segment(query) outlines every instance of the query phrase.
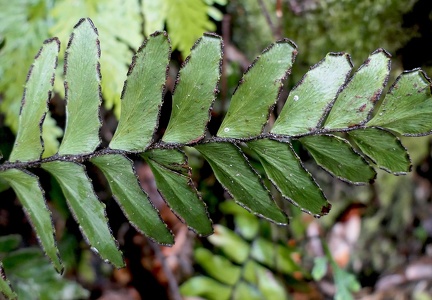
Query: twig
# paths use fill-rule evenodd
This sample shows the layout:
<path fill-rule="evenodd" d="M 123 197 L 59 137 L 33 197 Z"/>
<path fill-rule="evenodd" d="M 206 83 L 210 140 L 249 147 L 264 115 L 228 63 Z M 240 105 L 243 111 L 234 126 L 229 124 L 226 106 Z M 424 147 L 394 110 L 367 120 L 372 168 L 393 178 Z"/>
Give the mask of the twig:
<path fill-rule="evenodd" d="M 166 263 L 166 261 L 165 257 L 161 251 L 159 245 L 149 240 L 149 243 L 155 254 L 158 260 L 161 262 L 162 268 L 168 280 L 168 285 L 170 293 L 172 300 L 182 300 L 181 293 L 180 295 L 179 289 L 176 278 L 175 279 L 174 275 L 171 270 Z"/>
<path fill-rule="evenodd" d="M 274 24 L 268 11 L 263 0 L 258 0 L 260 7 L 270 28 L 273 34 L 273 37 L 277 39 L 281 39 L 281 35 L 279 30 L 278 29 Z"/>

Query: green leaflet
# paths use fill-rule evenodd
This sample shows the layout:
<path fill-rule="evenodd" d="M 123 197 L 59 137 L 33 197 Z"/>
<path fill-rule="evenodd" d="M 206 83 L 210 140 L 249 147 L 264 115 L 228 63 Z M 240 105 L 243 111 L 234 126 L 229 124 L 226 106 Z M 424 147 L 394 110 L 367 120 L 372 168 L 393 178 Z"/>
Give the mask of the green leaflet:
<path fill-rule="evenodd" d="M 193 230 L 200 235 L 208 235 L 213 233 L 212 224 L 208 216 L 205 204 L 198 193 L 191 178 L 190 169 L 185 154 L 177 150 L 152 150 L 142 154 L 142 156 L 149 165 L 154 175 L 158 189 L 167 203 L 177 216 L 182 220 Z"/>
<path fill-rule="evenodd" d="M 372 167 L 368 165 L 364 158 L 355 152 L 354 151 L 348 141 L 339 137 L 331 135 L 317 135 L 315 136 L 307 136 L 300 138 L 300 142 L 302 143 L 320 166 L 335 176 L 342 180 L 355 184 L 362 184 L 372 182 L 376 176 L 376 172 Z"/>
<path fill-rule="evenodd" d="M 17 234 L 8 234 L 10 235 L 1 236 L 0 239 L 0 254 L 10 252 L 18 248 L 23 240 L 21 235 Z"/>
<path fill-rule="evenodd" d="M 367 128 L 347 132 L 349 135 L 364 154 L 368 156 L 379 167 L 391 173 L 398 174 L 404 174 L 410 171 L 411 167 L 411 162 L 407 151 L 403 146 L 398 138 L 391 133 L 377 128 Z"/>
<path fill-rule="evenodd" d="M 387 82 L 391 67 L 390 54 L 382 49 L 378 49 L 370 55 L 364 63 L 353 76 L 338 96 L 336 101 L 331 109 L 324 126 L 325 129 L 345 128 L 357 125 L 362 125 L 367 121 Z"/>
<path fill-rule="evenodd" d="M 246 143 L 249 147 L 257 154 L 260 161 L 264 168 L 267 175 L 272 182 L 282 194 L 286 198 L 306 212 L 319 216 L 325 214 L 330 210 L 331 206 L 327 201 L 322 191 L 314 180 L 312 176 L 303 166 L 300 160 L 293 150 L 291 145 L 272 140 L 262 139 Z"/>
<path fill-rule="evenodd" d="M 81 19 L 74 28 L 69 41 L 65 57 L 65 98 L 67 103 L 66 108 L 66 124 L 65 133 L 59 151 L 59 155 L 72 154 L 92 153 L 100 143 L 99 130 L 101 123 L 99 117 L 99 110 L 101 102 L 101 92 L 100 83 L 101 79 L 99 62 L 100 50 L 97 30 L 90 19 Z"/>
<path fill-rule="evenodd" d="M 144 193 L 139 184 L 137 177 L 133 168 L 132 161 L 120 154 L 111 154 L 94 157 L 91 160 L 103 173 L 107 179 L 115 199 L 123 210 L 125 215 L 132 225 L 147 236 L 161 244 L 170 245 L 174 243 L 174 238 L 159 216 L 158 212 L 148 199 L 148 195 Z"/>
<path fill-rule="evenodd" d="M 194 253 L 195 262 L 199 264 L 209 275 L 223 283 L 230 285 L 234 285 L 239 279 L 241 274 L 241 270 L 239 266 L 237 266 L 232 263 L 226 258 L 222 256 L 218 255 L 214 255 L 211 251 L 205 248 L 197 248 Z"/>
<path fill-rule="evenodd" d="M 101 73 L 103 78 L 102 85 L 102 91 L 104 100 L 103 104 L 108 109 L 114 109 L 115 116 L 120 117 L 120 96 L 130 61 L 133 51 L 130 49 L 136 49 L 143 43 L 142 28 L 142 15 L 140 15 L 139 1 L 107 0 L 62 0 L 60 1 L 55 1 L 53 9 L 50 10 L 50 14 L 54 19 L 53 25 L 50 29 L 51 34 L 59 37 L 62 42 L 67 42 L 70 30 L 80 18 L 84 16 L 89 17 L 98 25 L 98 31 L 100 38 L 103 42 L 102 46 L 103 54 L 100 59 L 101 65 Z"/>
<path fill-rule="evenodd" d="M 371 121 L 367 123 L 367 126 L 378 126 L 386 128 L 408 136 L 414 136 L 430 134 L 432 131 L 432 103 L 431 84 L 430 80 L 422 70 L 417 69 L 412 71 L 407 71 L 400 75 L 390 89 L 385 98 L 377 113 Z"/>
<path fill-rule="evenodd" d="M 6 277 L 3 269 L 3 265 L 0 261 L 0 292 L 9 299 L 17 299 L 17 294 L 13 291 L 11 287 L 10 282 Z"/>
<path fill-rule="evenodd" d="M 181 285 L 180 291 L 183 296 L 195 296 L 210 300 L 229 300 L 232 288 L 213 279 L 205 276 L 197 276 L 188 280 Z"/>
<path fill-rule="evenodd" d="M 316 281 L 318 281 L 322 279 L 327 273 L 328 267 L 328 261 L 327 257 L 323 256 L 318 256 L 314 258 L 314 265 L 312 270 L 311 273 L 312 278 Z"/>
<path fill-rule="evenodd" d="M 276 270 L 285 274 L 291 274 L 296 271 L 300 271 L 301 269 L 294 261 L 292 258 L 293 251 L 286 247 L 285 246 L 277 245 L 263 238 L 259 237 L 253 242 L 250 256 L 257 261 Z"/>
<path fill-rule="evenodd" d="M 232 299 L 237 300 L 247 299 L 250 300 L 259 300 L 263 299 L 258 290 L 257 290 L 250 284 L 243 281 L 240 281 L 235 287 L 233 294 Z"/>
<path fill-rule="evenodd" d="M 24 208 L 27 216 L 30 220 L 33 227 L 37 235 L 41 245 L 52 262 L 56 270 L 61 273 L 63 272 L 63 266 L 59 256 L 59 254 L 54 237 L 54 230 L 51 217 L 51 214 L 47 207 L 44 196 L 44 193 L 40 185 L 36 176 L 26 171 L 15 169 L 10 169 L 0 173 L 0 177 L 5 180 L 10 184 Z"/>
<path fill-rule="evenodd" d="M 48 18 L 47 14 L 50 1 L 46 0 L 21 0 L 18 5 L 12 5 L 7 1 L 0 1 L 0 40 L 8 41 L 2 44 L 0 59 L 0 89 L 2 96 L 2 101 L 0 101 L 0 111 L 4 114 L 5 118 L 4 122 L 6 126 L 10 127 L 13 133 L 17 133 L 18 128 L 21 100 L 23 93 L 22 89 L 25 83 L 28 70 L 34 59 L 33 55 L 40 49 L 40 42 L 48 37 Z M 56 139 L 62 136 L 62 131 L 48 113 L 45 118 L 43 137 L 45 149 L 43 157 L 51 155 L 57 152 L 59 143 Z"/>
<path fill-rule="evenodd" d="M 83 234 L 94 251 L 100 255 L 102 259 L 107 260 L 113 264 L 117 268 L 123 267 L 124 263 L 121 252 L 117 249 L 117 244 L 109 229 L 105 212 L 105 205 L 99 201 L 92 188 L 90 180 L 85 172 L 84 166 L 73 162 L 54 161 L 42 164 L 42 168 L 51 173 L 59 183 L 75 219 L 79 225 Z"/>
<path fill-rule="evenodd" d="M 321 124 L 325 115 L 341 88 L 341 86 L 346 80 L 352 68 L 352 65 L 348 54 L 340 53 L 329 53 L 324 59 L 311 68 L 291 91 L 285 104 L 271 131 L 272 133 L 284 135 L 296 135 L 308 133 L 317 129 Z"/>
<path fill-rule="evenodd" d="M 289 299 L 286 291 L 284 286 L 274 277 L 273 273 L 257 268 L 256 275 L 258 278 L 258 287 L 264 297 L 264 299 L 281 300 Z"/>
<path fill-rule="evenodd" d="M 55 75 L 55 71 L 57 64 L 57 58 L 60 47 L 61 46 L 57 38 L 46 40 L 36 56 L 33 64 L 28 74 L 26 85 L 24 92 L 19 120 L 18 131 L 12 152 L 8 161 L 27 161 L 40 159 L 43 151 L 43 146 L 41 138 L 42 128 L 42 124 L 48 109 L 47 103 L 51 98 L 51 94 L 54 82 Z"/>
<path fill-rule="evenodd" d="M 27 299 L 31 300 L 36 299 L 52 300 L 65 299 L 88 299 L 90 292 L 86 290 L 76 282 L 69 280 L 57 273 L 43 254 L 38 248 L 34 247 L 22 248 L 9 253 L 4 257 L 3 262 L 4 269 L 11 281 L 17 295 L 17 299 Z"/>
<path fill-rule="evenodd" d="M 268 120 L 271 111 L 277 100 L 284 81 L 289 73 L 297 53 L 296 46 L 292 41 L 285 39 L 275 43 L 265 50 L 263 52 L 261 56 L 257 58 L 245 74 L 239 84 L 231 100 L 230 106 L 217 134 L 219 137 L 245 138 L 258 135 L 263 132 L 264 126 Z"/>
<path fill-rule="evenodd" d="M 257 215 L 261 216 L 279 224 L 286 224 L 288 221 L 286 215 L 278 208 L 267 189 L 265 188 L 256 172 L 252 169 L 247 160 L 239 148 L 233 144 L 221 141 L 202 144 L 195 147 L 204 157 L 209 163 L 217 179 L 232 196 L 237 203 Z"/>
<path fill-rule="evenodd" d="M 109 145 L 113 149 L 120 149 L 130 151 L 143 151 L 149 144 L 152 140 L 153 134 L 158 123 L 158 118 L 162 104 L 168 65 L 170 57 L 170 46 L 167 35 L 159 32 L 149 37 L 139 49 L 133 59 L 128 74 L 128 78 L 123 89 L 121 107 L 121 112 L 118 127 Z"/>
<path fill-rule="evenodd" d="M 198 38 L 203 35 L 204 32 L 213 32 L 216 28 L 215 24 L 209 20 L 207 15 L 208 5 L 206 5 L 205 1 L 199 0 L 184 0 L 180 1 L 174 0 L 163 0 L 166 4 L 166 21 L 167 29 L 170 34 L 173 48 L 179 50 L 185 58 L 189 53 L 189 50 L 196 40 Z"/>
<path fill-rule="evenodd" d="M 173 94 L 171 115 L 170 120 L 162 140 L 171 143 L 187 143 L 194 142 L 203 138 L 205 133 L 206 126 L 210 117 L 210 110 L 215 99 L 216 95 L 218 82 L 220 77 L 222 58 L 222 41 L 220 37 L 213 34 L 205 34 L 201 39 L 197 41 L 191 51 L 191 55 L 187 58 L 180 71 Z"/>
<path fill-rule="evenodd" d="M 141 8 L 142 14 L 144 17 L 144 31 L 146 36 L 150 35 L 154 32 L 163 30 L 166 18 L 166 14 L 168 6 L 168 1 L 160 0 L 161 1 L 146 0 L 142 0 Z"/>
<path fill-rule="evenodd" d="M 238 233 L 247 240 L 253 240 L 256 236 L 258 234 L 260 223 L 259 219 L 242 207 L 238 205 L 232 201 L 225 201 L 219 205 L 222 212 L 226 214 L 230 214 L 234 215 L 234 221 L 237 234 Z"/>
<path fill-rule="evenodd" d="M 221 249 L 225 254 L 228 257 L 234 262 L 238 264 L 242 264 L 248 259 L 250 248 L 249 244 L 234 232 L 226 227 L 225 226 L 216 224 L 214 226 L 215 230 L 214 234 L 208 237 L 208 240 L 214 245 L 221 248 Z"/>

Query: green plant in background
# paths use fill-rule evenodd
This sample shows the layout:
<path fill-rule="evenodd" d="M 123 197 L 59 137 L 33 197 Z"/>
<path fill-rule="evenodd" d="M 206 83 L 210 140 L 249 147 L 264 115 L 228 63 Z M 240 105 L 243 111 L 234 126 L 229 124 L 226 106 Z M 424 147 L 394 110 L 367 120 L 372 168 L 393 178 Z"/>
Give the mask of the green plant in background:
<path fill-rule="evenodd" d="M 2 263 L 1 267 L 7 274 L 16 292 L 11 289 L 9 280 L 5 279 L 4 274 L 0 277 L 0 290 L 7 298 L 32 299 L 36 296 L 40 299 L 50 299 L 54 300 L 61 299 L 81 299 L 89 297 L 89 292 L 75 282 L 65 279 L 54 270 L 48 260 L 40 249 L 34 247 L 16 250 L 20 246 L 22 237 L 18 235 L 9 235 L 0 237 L 0 255 Z"/>
<path fill-rule="evenodd" d="M 94 251 L 118 268 L 125 264 L 107 223 L 104 205 L 98 200 L 82 163 L 91 162 L 105 175 L 115 198 L 132 224 L 147 236 L 162 244 L 173 244 L 173 237 L 139 185 L 129 155 L 138 155 L 148 163 L 154 175 L 159 190 L 169 205 L 186 224 L 200 235 L 211 235 L 212 228 L 205 206 L 192 182 L 186 155 L 180 149 L 184 147 L 194 148 L 208 161 L 217 179 L 239 204 L 255 214 L 279 224 L 288 224 L 287 216 L 279 208 L 242 151 L 242 147 L 247 147 L 258 157 L 268 178 L 285 198 L 314 216 L 321 216 L 329 211 L 330 205 L 313 177 L 304 167 L 291 143 L 301 143 L 320 166 L 341 180 L 356 184 L 372 182 L 377 176 L 372 164 L 397 175 L 410 171 L 410 160 L 397 135 L 415 136 L 429 134 L 432 129 L 432 109 L 430 81 L 421 69 L 402 73 L 391 87 L 380 106 L 376 106 L 389 77 L 390 55 L 382 49 L 376 50 L 350 78 L 352 64 L 349 55 L 344 53 L 331 53 L 309 70 L 291 91 L 286 103 L 274 124 L 268 124 L 270 115 L 297 54 L 296 45 L 287 38 L 272 44 L 254 62 L 244 75 L 231 100 L 230 107 L 216 137 L 206 137 L 206 128 L 217 91 L 222 57 L 222 41 L 217 35 L 205 34 L 194 46 L 179 73 L 173 95 L 171 117 L 162 139 L 155 142 L 153 135 L 158 126 L 171 50 L 166 34 L 156 33 L 149 37 L 133 57 L 121 98 L 122 107 L 118 127 L 107 148 L 100 148 L 101 65 L 98 32 L 90 19 L 82 19 L 74 28 L 65 53 L 64 81 L 67 117 L 64 137 L 56 154 L 43 159 L 42 124 L 48 110 L 47 103 L 51 97 L 60 44 L 57 38 L 46 40 L 29 72 L 23 98 L 17 136 L 11 155 L 0 167 L 0 178 L 8 182 L 21 201 L 45 251 L 58 271 L 63 269 L 55 243 L 52 222 L 38 178 L 27 169 L 42 168 L 57 180 L 84 235 Z"/>
<path fill-rule="evenodd" d="M 411 10 L 416 0 L 403 1 L 393 0 L 379 0 L 374 2 L 349 0 L 344 1 L 324 0 L 318 0 L 302 1 L 298 0 L 280 1 L 284 3 L 279 6 L 272 1 L 240 0 L 233 0 L 227 6 L 227 11 L 232 17 L 233 30 L 232 35 L 232 42 L 251 59 L 264 47 L 278 36 L 288 36 L 296 42 L 302 55 L 294 69 L 300 71 L 293 73 L 291 84 L 296 83 L 306 68 L 320 59 L 322 52 L 339 51 L 345 51 L 351 54 L 356 65 L 361 63 L 361 59 L 369 54 L 371 49 L 382 47 L 394 53 L 404 45 L 411 38 L 418 34 L 412 30 L 402 27 L 403 15 Z M 397 65 L 393 67 L 399 73 L 403 67 Z M 267 11 L 271 23 L 270 25 L 263 10 Z M 264 3 L 264 8 L 260 3 Z"/>
<path fill-rule="evenodd" d="M 197 275 L 184 282 L 180 288 L 182 295 L 187 296 L 196 296 L 211 300 L 226 299 L 291 299 L 287 293 L 287 287 L 294 291 L 305 288 L 304 282 L 312 279 L 318 281 L 322 279 L 328 272 L 328 268 L 330 264 L 336 288 L 335 299 L 354 299 L 351 292 L 355 292 L 360 289 L 360 285 L 352 274 L 340 268 L 335 262 L 325 242 L 322 243 L 325 256 L 314 258 L 314 265 L 311 272 L 305 269 L 302 262 L 305 250 L 298 246 L 290 246 L 284 241 L 275 241 L 275 236 L 279 235 L 267 222 L 263 222 L 242 208 L 231 202 L 226 201 L 220 204 L 221 211 L 227 215 L 234 215 L 234 232 L 223 225 L 215 225 L 215 233 L 207 239 L 215 248 L 213 252 L 203 247 L 196 248 L 194 254 L 195 262 L 202 268 L 204 275 Z"/>
<path fill-rule="evenodd" d="M 222 225 L 215 225 L 215 233 L 207 239 L 215 246 L 215 251 L 220 253 L 215 254 L 205 248 L 198 247 L 195 251 L 195 260 L 208 276 L 201 275 L 193 277 L 182 284 L 180 291 L 185 296 L 197 296 L 209 299 L 289 299 L 283 282 L 290 282 L 292 286 L 300 284 L 293 276 L 296 272 L 298 276 L 307 277 L 306 271 L 292 258 L 300 255 L 298 248 L 276 243 L 271 238 L 272 232 L 267 223 L 263 223 L 257 218 L 233 202 L 222 202 L 221 211 L 228 215 L 234 215 L 235 232 Z"/>
<path fill-rule="evenodd" d="M 18 127 L 18 118 L 23 86 L 25 82 L 25 75 L 32 62 L 32 57 L 38 50 L 42 41 L 49 35 L 57 35 L 64 46 L 67 44 L 70 28 L 84 15 L 94 19 L 99 26 L 99 34 L 104 41 L 103 50 L 104 54 L 101 58 L 101 73 L 104 78 L 101 88 L 104 99 L 104 106 L 108 109 L 114 109 L 116 116 L 120 116 L 120 94 L 126 76 L 129 59 L 133 54 L 132 49 L 137 49 L 146 35 L 158 30 L 163 30 L 166 22 L 173 42 L 173 49 L 179 49 L 185 58 L 195 40 L 207 31 L 215 31 L 215 26 L 209 16 L 216 20 L 221 17 L 220 11 L 213 7 L 212 3 L 226 4 L 224 0 L 203 2 L 202 0 L 176 1 L 170 0 L 154 1 L 84 0 L 21 0 L 11 5 L 10 1 L 0 0 L 0 7 L 0 76 L 0 91 L 2 98 L 0 112 L 6 115 L 5 124 L 16 134 Z M 43 135 L 45 145 L 43 157 L 51 156 L 57 152 L 59 144 L 57 139 L 64 133 L 56 124 L 49 112 L 45 118 Z M 53 90 L 59 95 L 64 96 L 63 84 L 58 80 Z M 62 76 L 63 56 L 61 50 L 57 76 Z"/>

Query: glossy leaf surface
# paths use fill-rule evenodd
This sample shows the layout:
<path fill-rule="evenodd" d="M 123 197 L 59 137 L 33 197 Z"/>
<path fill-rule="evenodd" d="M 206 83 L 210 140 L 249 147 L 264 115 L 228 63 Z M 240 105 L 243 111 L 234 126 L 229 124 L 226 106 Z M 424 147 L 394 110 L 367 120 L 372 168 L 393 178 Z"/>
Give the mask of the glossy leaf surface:
<path fill-rule="evenodd" d="M 63 270 L 63 266 L 59 256 L 59 254 L 54 236 L 54 230 L 50 211 L 49 211 L 45 201 L 44 193 L 38 181 L 38 177 L 26 171 L 15 169 L 11 169 L 0 173 L 0 177 L 8 182 L 14 190 L 28 217 L 38 237 L 40 243 L 49 258 L 52 262 L 56 270 L 61 273 Z"/>
<path fill-rule="evenodd" d="M 206 127 L 210 117 L 210 110 L 216 97 L 217 87 L 220 77 L 222 57 L 222 41 L 220 37 L 212 34 L 205 34 L 201 39 L 197 41 L 191 51 L 191 55 L 186 60 L 179 73 L 175 88 L 173 93 L 171 117 L 163 138 L 163 142 L 178 143 L 189 143 L 201 139 L 204 135 Z"/>
<path fill-rule="evenodd" d="M 214 142 L 198 145 L 195 147 L 204 157 L 209 163 L 217 179 L 232 196 L 237 203 L 256 214 L 280 224 L 286 224 L 288 221 L 285 214 L 278 208 L 267 189 L 263 185 L 259 177 L 251 167 L 241 151 L 237 146 L 226 142 Z"/>
<path fill-rule="evenodd" d="M 306 148 L 318 164 L 323 168 L 335 176 L 342 180 L 357 184 L 367 183 L 373 181 L 376 176 L 375 170 L 358 154 L 353 150 L 351 146 L 346 140 L 336 136 L 330 135 L 303 136 L 300 141 Z"/>
<path fill-rule="evenodd" d="M 46 40 L 36 56 L 33 64 L 29 71 L 23 97 L 17 134 L 13 149 L 9 159 L 11 161 L 27 161 L 40 159 L 43 149 L 41 136 L 42 132 L 42 124 L 48 110 L 47 102 L 51 99 L 51 94 L 54 82 L 55 71 L 57 64 L 57 58 L 60 47 L 59 41 L 55 38 L 50 40 Z"/>
<path fill-rule="evenodd" d="M 83 234 L 94 251 L 100 255 L 102 259 L 107 260 L 118 268 L 124 266 L 124 263 L 121 252 L 118 250 L 116 241 L 114 239 L 108 226 L 108 221 L 105 212 L 105 205 L 97 199 L 83 165 L 71 162 L 54 161 L 43 164 L 42 168 L 51 173 L 60 186 L 77 223 L 78 223 Z"/>
<path fill-rule="evenodd" d="M 167 203 L 177 216 L 187 224 L 192 229 L 201 235 L 208 235 L 213 233 L 212 224 L 208 216 L 205 205 L 197 191 L 191 178 L 190 169 L 188 165 L 186 156 L 181 152 L 177 150 L 153 150 L 143 154 L 154 175 L 158 189 Z"/>
<path fill-rule="evenodd" d="M 158 124 L 158 118 L 163 100 L 163 96 L 167 74 L 167 70 L 170 56 L 170 46 L 167 35 L 163 33 L 157 33 L 149 37 L 139 49 L 133 59 L 128 73 L 128 77 L 123 89 L 121 107 L 121 112 L 118 126 L 109 146 L 113 149 L 119 149 L 131 151 L 141 151 L 145 149 L 152 140 L 153 133 Z"/>
<path fill-rule="evenodd" d="M 348 132 L 349 135 L 364 154 L 368 156 L 379 167 L 389 172 L 397 174 L 404 174 L 410 171 L 411 167 L 411 162 L 407 151 L 403 146 L 398 138 L 391 133 L 377 128 L 367 128 L 365 129 L 361 129 Z"/>
<path fill-rule="evenodd" d="M 101 102 L 101 89 L 100 84 L 101 80 L 99 60 L 100 56 L 100 49 L 97 30 L 90 19 L 82 19 L 75 27 L 68 44 L 65 57 L 65 83 L 66 117 L 66 124 L 64 136 L 59 151 L 59 155 L 90 153 L 100 144 L 99 131 L 101 124 L 99 117 L 99 110 Z"/>
<path fill-rule="evenodd" d="M 371 126 L 380 126 L 397 132 L 404 135 L 422 135 L 429 134 L 432 130 L 432 89 L 430 80 L 423 71 L 417 69 L 412 71 L 401 74 L 396 80 L 384 99 L 383 102 L 374 118 L 366 125 Z"/>
<path fill-rule="evenodd" d="M 173 237 L 160 217 L 158 212 L 148 199 L 148 195 L 144 193 L 140 186 L 133 167 L 132 161 L 120 154 L 98 156 L 91 159 L 91 162 L 97 166 L 103 173 L 107 180 L 115 199 L 132 225 L 147 236 L 161 244 L 170 245 L 174 243 Z"/>
<path fill-rule="evenodd" d="M 303 166 L 299 158 L 293 150 L 290 144 L 283 143 L 272 140 L 262 139 L 246 143 L 257 155 L 268 177 L 281 193 L 286 198 L 306 211 L 312 214 L 317 215 L 325 214 L 329 211 L 331 206 L 327 201 L 322 191 L 316 183 L 311 175 Z"/>
<path fill-rule="evenodd" d="M 290 71 L 297 52 L 295 44 L 286 39 L 277 42 L 265 50 L 262 55 L 258 57 L 243 76 L 230 102 L 230 106 L 217 134 L 221 137 L 244 138 L 259 135 L 262 131 L 264 126 L 267 122 L 271 110 L 279 96 L 280 90 L 287 75 Z"/>
<path fill-rule="evenodd" d="M 325 129 L 346 128 L 357 125 L 361 125 L 365 123 L 379 98 L 384 87 L 388 79 L 390 71 L 390 55 L 381 48 L 370 55 L 369 57 L 353 76 L 343 90 L 338 96 L 328 116 L 324 126 Z"/>
<path fill-rule="evenodd" d="M 271 131 L 272 133 L 284 135 L 295 135 L 307 133 L 315 130 L 320 124 L 326 111 L 334 100 L 338 92 L 350 73 L 352 66 L 349 55 L 337 53 L 330 53 L 325 58 L 310 69 L 291 91 L 285 104 Z"/>

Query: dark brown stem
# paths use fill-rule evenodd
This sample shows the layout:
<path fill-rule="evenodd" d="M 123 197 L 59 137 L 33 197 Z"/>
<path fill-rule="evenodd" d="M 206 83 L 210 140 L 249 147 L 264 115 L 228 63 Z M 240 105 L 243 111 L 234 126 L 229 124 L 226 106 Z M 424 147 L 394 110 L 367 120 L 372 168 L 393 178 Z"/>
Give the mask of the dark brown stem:
<path fill-rule="evenodd" d="M 155 254 L 158 260 L 161 262 L 162 268 L 168 280 L 168 285 L 170 293 L 171 299 L 174 300 L 182 300 L 182 297 L 180 293 L 176 278 L 175 279 L 174 275 L 171 270 L 167 265 L 165 257 L 162 252 L 159 245 L 149 240 L 149 243 Z"/>

